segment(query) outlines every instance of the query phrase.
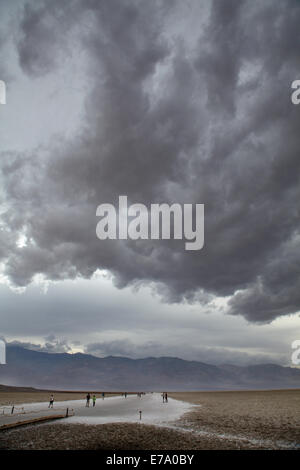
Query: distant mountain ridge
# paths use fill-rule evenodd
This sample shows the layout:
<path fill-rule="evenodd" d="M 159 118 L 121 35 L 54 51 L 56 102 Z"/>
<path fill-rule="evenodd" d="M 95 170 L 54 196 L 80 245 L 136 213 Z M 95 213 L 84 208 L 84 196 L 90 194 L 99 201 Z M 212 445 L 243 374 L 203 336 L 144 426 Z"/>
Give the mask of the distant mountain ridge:
<path fill-rule="evenodd" d="M 93 390 L 136 391 L 143 390 L 147 391 L 164 390 L 228 390 L 300 388 L 300 369 L 285 367 L 273 364 L 265 364 L 241 367 L 228 365 L 217 366 L 195 361 L 189 361 L 172 357 L 149 357 L 142 359 L 134 359 L 111 356 L 101 358 L 86 354 L 46 353 L 8 345 L 7 350 L 7 364 L 0 366 L 0 383 L 14 386 L 77 390 Z"/>

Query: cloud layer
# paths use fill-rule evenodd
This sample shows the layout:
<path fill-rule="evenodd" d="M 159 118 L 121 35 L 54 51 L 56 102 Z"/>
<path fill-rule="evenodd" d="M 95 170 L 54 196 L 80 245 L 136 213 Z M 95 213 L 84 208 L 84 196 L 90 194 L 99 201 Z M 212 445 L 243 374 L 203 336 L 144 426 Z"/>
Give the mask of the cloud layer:
<path fill-rule="evenodd" d="M 300 16 L 300 2 L 266 1 L 259 3 L 246 0 L 211 1 L 199 8 L 199 2 L 139 1 L 78 1 L 25 2 L 15 42 L 21 71 L 33 80 L 33 87 L 49 75 L 58 73 L 63 63 L 71 58 L 84 57 L 86 80 L 84 120 L 72 142 L 60 135 L 49 145 L 24 152 L 2 152 L 1 161 L 4 200 L 0 236 L 0 258 L 5 276 L 17 286 L 26 286 L 38 273 L 51 280 L 91 276 L 97 268 L 110 270 L 118 287 L 134 283 L 153 283 L 166 300 L 172 302 L 204 300 L 206 295 L 231 296 L 228 313 L 242 315 L 253 322 L 264 322 L 300 310 L 299 245 L 300 110 L 290 102 L 290 85 L 299 72 L 298 32 Z M 180 241 L 99 241 L 96 237 L 96 206 L 106 202 L 116 204 L 120 194 L 127 194 L 130 201 L 149 205 L 156 202 L 205 203 L 205 247 L 199 252 L 188 253 Z M 28 243 L 21 248 L 18 242 L 21 233 Z"/>

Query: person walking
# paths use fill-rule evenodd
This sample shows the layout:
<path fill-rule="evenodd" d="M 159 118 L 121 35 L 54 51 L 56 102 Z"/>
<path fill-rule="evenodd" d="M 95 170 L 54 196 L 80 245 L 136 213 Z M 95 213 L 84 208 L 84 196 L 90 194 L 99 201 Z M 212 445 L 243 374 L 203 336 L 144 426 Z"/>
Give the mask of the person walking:
<path fill-rule="evenodd" d="M 54 399 L 54 395 L 52 394 L 51 394 L 49 402 L 49 404 L 48 408 L 53 408 Z"/>
<path fill-rule="evenodd" d="M 163 392 L 161 396 L 162 396 L 163 400 L 163 404 L 165 401 L 165 393 Z"/>
<path fill-rule="evenodd" d="M 168 403 L 168 395 L 166 391 L 165 396 L 165 402 Z"/>
<path fill-rule="evenodd" d="M 86 397 L 86 407 L 89 407 L 90 401 L 90 393 L 88 393 Z"/>
<path fill-rule="evenodd" d="M 93 407 L 95 407 L 96 403 L 96 398 L 95 393 L 92 398 L 93 403 Z"/>

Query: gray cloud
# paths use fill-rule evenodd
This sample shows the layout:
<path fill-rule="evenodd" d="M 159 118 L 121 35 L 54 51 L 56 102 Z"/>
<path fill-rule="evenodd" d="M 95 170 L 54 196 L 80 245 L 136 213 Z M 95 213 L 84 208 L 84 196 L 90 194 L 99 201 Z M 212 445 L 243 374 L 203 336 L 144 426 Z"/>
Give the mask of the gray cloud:
<path fill-rule="evenodd" d="M 282 318 L 270 325 L 262 325 L 248 324 L 242 317 L 225 315 L 209 304 L 204 307 L 187 303 L 174 305 L 159 302 L 159 296 L 153 297 L 149 289 L 143 288 L 136 292 L 129 288 L 121 289 L 114 288 L 109 279 L 102 279 L 80 280 L 51 283 L 46 294 L 41 290 L 41 286 L 31 285 L 22 294 L 17 294 L 6 286 L 0 286 L 1 309 L 1 332 L 9 343 L 16 339 L 26 347 L 42 350 L 66 352 L 71 351 L 85 351 L 95 355 L 123 355 L 131 357 L 162 356 L 173 356 L 216 364 L 227 362 L 238 364 L 244 364 L 274 362 L 286 365 L 291 363 L 291 343 L 299 337 L 298 318 Z"/>
<path fill-rule="evenodd" d="M 71 351 L 71 347 L 68 345 L 66 340 L 57 338 L 53 335 L 48 335 L 50 336 L 45 337 L 45 341 L 44 344 L 39 344 L 14 340 L 9 342 L 8 345 L 22 347 L 27 349 L 41 352 L 54 353 L 67 353 Z"/>
<path fill-rule="evenodd" d="M 145 342 L 139 345 L 129 340 L 123 339 L 118 340 L 88 344 L 85 348 L 85 352 L 96 356 L 103 357 L 110 355 L 134 358 L 151 357 L 162 357 L 166 356 L 179 357 L 188 360 L 197 360 L 201 362 L 216 364 L 229 364 L 244 365 L 264 363 L 280 363 L 285 366 L 287 362 L 287 355 L 271 352 L 260 353 L 256 351 L 249 353 L 229 348 L 215 347 L 207 347 L 183 344 L 179 345 L 171 344 L 164 344 L 160 342 L 153 341 Z"/>
<path fill-rule="evenodd" d="M 78 135 L 70 143 L 62 138 L 46 149 L 38 148 L 27 154 L 3 154 L 1 163 L 7 211 L 2 215 L 3 225 L 5 274 L 18 286 L 27 285 L 38 272 L 53 280 L 89 276 L 98 268 L 109 269 L 118 288 L 133 283 L 157 283 L 159 291 L 169 302 L 198 301 L 200 292 L 216 295 L 232 295 L 229 312 L 255 322 L 268 322 L 280 315 L 297 312 L 300 308 L 299 285 L 299 150 L 300 146 L 299 111 L 290 101 L 290 84 L 297 76 L 299 65 L 297 41 L 300 12 L 299 2 L 266 1 L 255 5 L 249 0 L 224 2 L 210 1 L 210 14 L 203 10 L 202 28 L 187 38 L 168 20 L 181 6 L 176 2 L 111 2 L 79 1 L 73 2 L 47 2 L 26 6 L 20 25 L 19 62 L 24 72 L 35 78 L 59 70 L 59 61 L 73 53 L 72 44 L 77 44 L 88 58 L 85 122 Z M 205 248 L 197 253 L 186 252 L 182 243 L 177 241 L 98 241 L 95 235 L 97 205 L 103 202 L 117 203 L 118 194 L 127 194 L 131 202 L 192 202 L 205 204 Z M 8 234 L 25 231 L 28 241 L 27 247 L 17 248 Z M 190 17 L 183 19 L 187 24 L 199 10 L 196 2 L 190 2 Z"/>

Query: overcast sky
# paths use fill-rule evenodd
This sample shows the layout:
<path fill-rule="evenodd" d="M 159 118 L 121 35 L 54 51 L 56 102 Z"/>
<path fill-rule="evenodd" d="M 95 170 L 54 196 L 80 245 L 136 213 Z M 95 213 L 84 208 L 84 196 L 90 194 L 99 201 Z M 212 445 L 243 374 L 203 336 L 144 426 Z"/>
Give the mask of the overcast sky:
<path fill-rule="evenodd" d="M 299 35 L 300 1 L 204 0 L 112 0 L 0 0 L 0 79 L 6 81 L 7 104 L 0 107 L 0 333 L 9 341 L 17 341 L 30 347 L 51 351 L 84 351 L 102 356 L 107 354 L 135 357 L 169 355 L 215 363 L 229 362 L 241 364 L 271 361 L 290 365 L 291 341 L 300 338 L 300 234 L 299 230 L 300 170 L 300 107 L 291 103 L 291 83 L 300 77 Z M 200 203 L 205 205 L 205 244 L 202 250 L 188 252 L 178 240 L 99 240 L 96 236 L 96 207 L 102 203 L 117 204 L 119 195 L 127 195 L 130 203 Z"/>

